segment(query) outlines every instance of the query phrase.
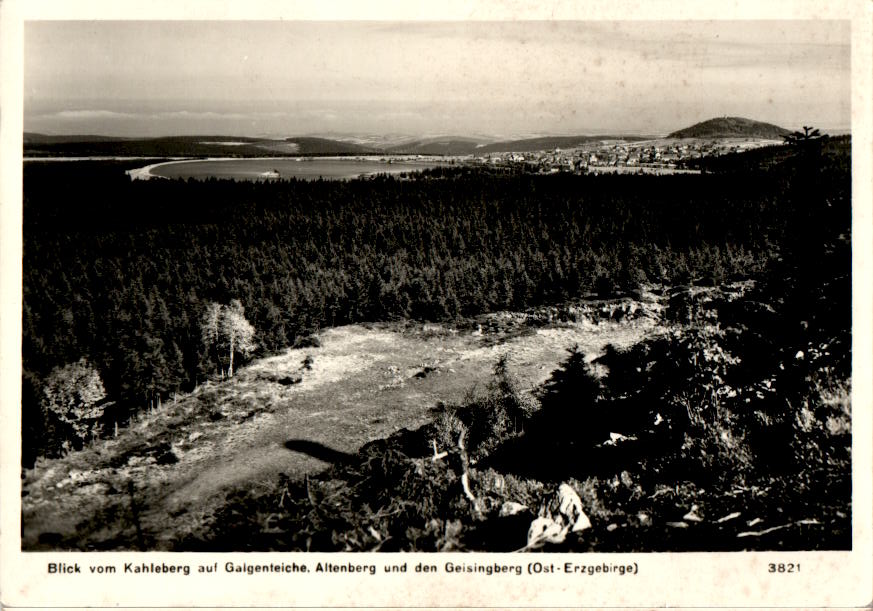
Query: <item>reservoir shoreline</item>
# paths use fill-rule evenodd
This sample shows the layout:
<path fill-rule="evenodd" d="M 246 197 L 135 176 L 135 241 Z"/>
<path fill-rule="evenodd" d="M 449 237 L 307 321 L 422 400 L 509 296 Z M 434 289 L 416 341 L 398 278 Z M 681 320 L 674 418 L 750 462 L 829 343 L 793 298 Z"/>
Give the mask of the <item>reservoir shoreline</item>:
<path fill-rule="evenodd" d="M 248 158 L 222 157 L 176 159 L 165 160 L 125 171 L 132 180 L 148 180 L 154 178 L 194 178 L 198 179 L 217 178 L 228 178 L 246 180 L 257 180 L 291 178 L 314 180 L 319 179 L 346 180 L 374 174 L 411 172 L 448 165 L 445 159 L 372 156 L 357 156 L 291 157 L 285 156 Z M 186 171 L 182 166 L 189 166 L 193 164 L 202 164 L 201 171 L 192 170 Z M 176 171 L 166 172 L 171 166 Z M 164 172 L 155 171 L 164 167 Z"/>

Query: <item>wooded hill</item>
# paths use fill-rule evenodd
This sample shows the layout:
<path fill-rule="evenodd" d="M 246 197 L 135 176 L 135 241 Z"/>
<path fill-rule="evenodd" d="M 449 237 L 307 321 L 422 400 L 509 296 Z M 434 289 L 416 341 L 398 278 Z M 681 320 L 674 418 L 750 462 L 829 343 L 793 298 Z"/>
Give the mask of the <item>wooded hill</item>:
<path fill-rule="evenodd" d="M 723 117 L 707 120 L 669 134 L 667 138 L 718 138 L 737 137 L 779 140 L 790 133 L 787 129 L 771 124 L 738 117 Z"/>

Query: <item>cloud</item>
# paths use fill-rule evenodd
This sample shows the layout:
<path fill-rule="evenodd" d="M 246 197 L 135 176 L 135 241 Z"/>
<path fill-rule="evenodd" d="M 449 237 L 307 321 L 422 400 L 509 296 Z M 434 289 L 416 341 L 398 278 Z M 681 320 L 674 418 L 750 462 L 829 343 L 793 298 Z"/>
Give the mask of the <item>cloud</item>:
<path fill-rule="evenodd" d="M 102 109 L 75 109 L 32 115 L 35 120 L 87 121 L 121 120 L 126 121 L 172 121 L 176 120 L 193 121 L 242 121 L 267 118 L 281 118 L 287 116 L 287 113 L 276 112 L 258 113 L 221 112 L 209 111 L 171 110 L 141 113 L 131 112 L 124 112 Z"/>
<path fill-rule="evenodd" d="M 47 115 L 41 115 L 40 118 L 56 119 L 63 120 L 105 120 L 109 119 L 116 120 L 129 120 L 138 118 L 136 114 L 125 113 L 100 109 L 81 109 L 79 110 L 66 110 Z"/>
<path fill-rule="evenodd" d="M 211 111 L 193 111 L 182 110 L 178 111 L 166 111 L 142 117 L 140 118 L 167 119 L 179 119 L 199 121 L 230 120 L 235 121 L 252 119 L 255 115 L 251 114 L 233 113 L 223 113 Z"/>

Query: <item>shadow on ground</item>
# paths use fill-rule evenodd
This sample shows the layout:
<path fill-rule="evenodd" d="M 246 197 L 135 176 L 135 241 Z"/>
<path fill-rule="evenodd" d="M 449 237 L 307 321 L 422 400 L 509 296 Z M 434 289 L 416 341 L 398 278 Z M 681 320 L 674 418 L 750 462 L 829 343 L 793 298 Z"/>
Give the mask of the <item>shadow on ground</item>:
<path fill-rule="evenodd" d="M 289 439 L 284 444 L 285 448 L 291 451 L 306 454 L 321 461 L 334 464 L 347 462 L 354 457 L 353 455 L 334 449 L 317 442 L 303 439 Z"/>

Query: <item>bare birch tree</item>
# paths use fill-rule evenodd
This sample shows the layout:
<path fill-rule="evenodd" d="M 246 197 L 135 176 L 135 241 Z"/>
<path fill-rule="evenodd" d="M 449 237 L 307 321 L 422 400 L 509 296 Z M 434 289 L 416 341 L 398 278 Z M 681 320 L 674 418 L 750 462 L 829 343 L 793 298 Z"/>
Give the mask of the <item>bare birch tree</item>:
<path fill-rule="evenodd" d="M 238 352 L 247 357 L 256 347 L 254 339 L 254 328 L 246 319 L 244 315 L 244 309 L 239 299 L 233 299 L 228 307 L 224 308 L 222 320 L 222 330 L 229 345 L 229 360 L 228 377 L 233 376 L 234 354 Z"/>
<path fill-rule="evenodd" d="M 225 351 L 228 357 L 228 377 L 233 376 L 235 354 L 246 356 L 252 353 L 256 347 L 254 327 L 246 320 L 243 307 L 239 299 L 235 299 L 227 306 L 216 303 L 210 303 L 202 319 L 201 328 L 203 343 L 216 349 L 216 356 Z"/>

